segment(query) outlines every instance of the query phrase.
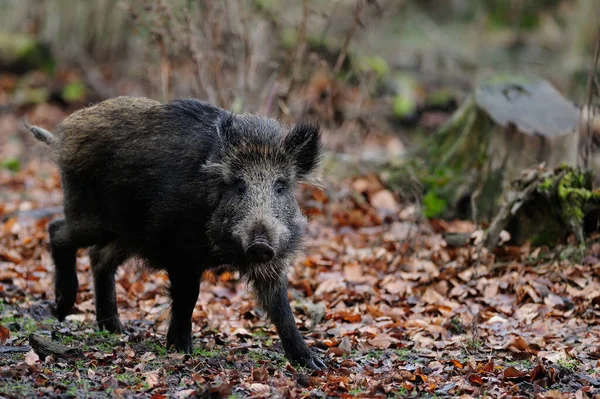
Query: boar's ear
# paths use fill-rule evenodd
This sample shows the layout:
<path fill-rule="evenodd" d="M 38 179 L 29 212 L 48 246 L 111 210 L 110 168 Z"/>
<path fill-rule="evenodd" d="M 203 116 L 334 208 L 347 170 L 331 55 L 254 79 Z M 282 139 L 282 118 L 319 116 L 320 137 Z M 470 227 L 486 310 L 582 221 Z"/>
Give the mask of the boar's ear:
<path fill-rule="evenodd" d="M 235 116 L 233 113 L 228 113 L 228 115 L 222 119 L 218 125 L 218 132 L 223 144 L 227 146 L 233 144 L 238 140 L 239 136 L 234 126 L 234 122 Z"/>
<path fill-rule="evenodd" d="M 285 137 L 284 144 L 286 151 L 291 157 L 296 169 L 297 180 L 319 185 L 320 180 L 319 171 L 319 166 L 321 154 L 321 135 L 319 126 L 315 123 L 305 122 L 300 122 L 294 126 L 290 133 Z"/>

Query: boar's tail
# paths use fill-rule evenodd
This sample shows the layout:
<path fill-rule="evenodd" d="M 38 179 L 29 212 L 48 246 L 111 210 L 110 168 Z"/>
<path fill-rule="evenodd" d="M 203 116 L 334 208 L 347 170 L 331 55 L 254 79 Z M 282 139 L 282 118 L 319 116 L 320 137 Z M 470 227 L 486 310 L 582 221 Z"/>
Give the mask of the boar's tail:
<path fill-rule="evenodd" d="M 55 140 L 54 135 L 50 132 L 40 127 L 31 125 L 25 120 L 22 121 L 26 129 L 33 134 L 36 139 L 43 142 L 48 144 L 52 144 Z"/>

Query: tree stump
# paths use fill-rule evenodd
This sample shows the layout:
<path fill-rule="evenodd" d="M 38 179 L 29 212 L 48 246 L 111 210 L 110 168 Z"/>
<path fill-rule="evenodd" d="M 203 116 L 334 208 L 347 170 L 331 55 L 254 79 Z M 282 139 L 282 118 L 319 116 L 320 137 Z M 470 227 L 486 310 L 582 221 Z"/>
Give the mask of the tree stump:
<path fill-rule="evenodd" d="M 543 163 L 552 168 L 562 165 L 576 166 L 579 140 L 577 130 L 579 111 L 572 103 L 563 98 L 557 90 L 547 81 L 534 77 L 496 75 L 481 82 L 447 123 L 431 138 L 420 152 L 420 166 L 412 165 L 414 173 L 423 184 L 426 194 L 423 200 L 426 217 L 448 217 L 473 218 L 480 221 L 491 220 L 496 214 L 505 200 L 503 193 L 508 191 L 511 181 L 518 177 L 523 169 Z M 402 168 L 390 172 L 391 187 L 400 186 L 405 174 Z"/>

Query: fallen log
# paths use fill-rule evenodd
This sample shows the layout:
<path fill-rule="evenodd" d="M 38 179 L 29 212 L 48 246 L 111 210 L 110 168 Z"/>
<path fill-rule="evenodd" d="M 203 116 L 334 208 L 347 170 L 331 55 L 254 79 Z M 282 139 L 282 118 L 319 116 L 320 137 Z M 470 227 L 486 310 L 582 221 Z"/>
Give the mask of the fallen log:
<path fill-rule="evenodd" d="M 79 349 L 60 344 L 44 337 L 39 334 L 34 334 L 29 335 L 29 343 L 34 352 L 43 360 L 48 356 L 59 357 L 79 357 L 83 355 L 83 352 Z"/>

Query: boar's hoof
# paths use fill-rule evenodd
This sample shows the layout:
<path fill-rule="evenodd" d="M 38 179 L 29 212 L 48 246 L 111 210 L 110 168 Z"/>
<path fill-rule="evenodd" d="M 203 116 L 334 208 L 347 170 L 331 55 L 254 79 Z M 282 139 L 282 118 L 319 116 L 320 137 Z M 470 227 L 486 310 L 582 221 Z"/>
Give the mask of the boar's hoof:
<path fill-rule="evenodd" d="M 117 334 L 121 334 L 125 332 L 124 328 L 117 315 L 113 317 L 101 320 L 98 320 L 98 323 L 100 330 L 105 330 L 109 332 Z"/>
<path fill-rule="evenodd" d="M 178 336 L 174 337 L 169 337 L 168 335 L 167 340 L 167 348 L 173 347 L 176 351 L 181 352 L 188 353 L 192 353 L 193 349 L 192 341 L 191 336 L 187 337 Z"/>
<path fill-rule="evenodd" d="M 325 369 L 326 366 L 320 358 L 315 354 L 311 352 L 296 360 L 296 363 L 304 367 L 314 370 L 318 370 Z"/>
<path fill-rule="evenodd" d="M 60 321 L 64 321 L 66 317 L 74 306 L 76 299 L 76 291 L 74 295 L 70 292 L 65 295 L 59 292 L 56 296 L 56 306 L 54 310 L 54 314 L 56 318 Z"/>

